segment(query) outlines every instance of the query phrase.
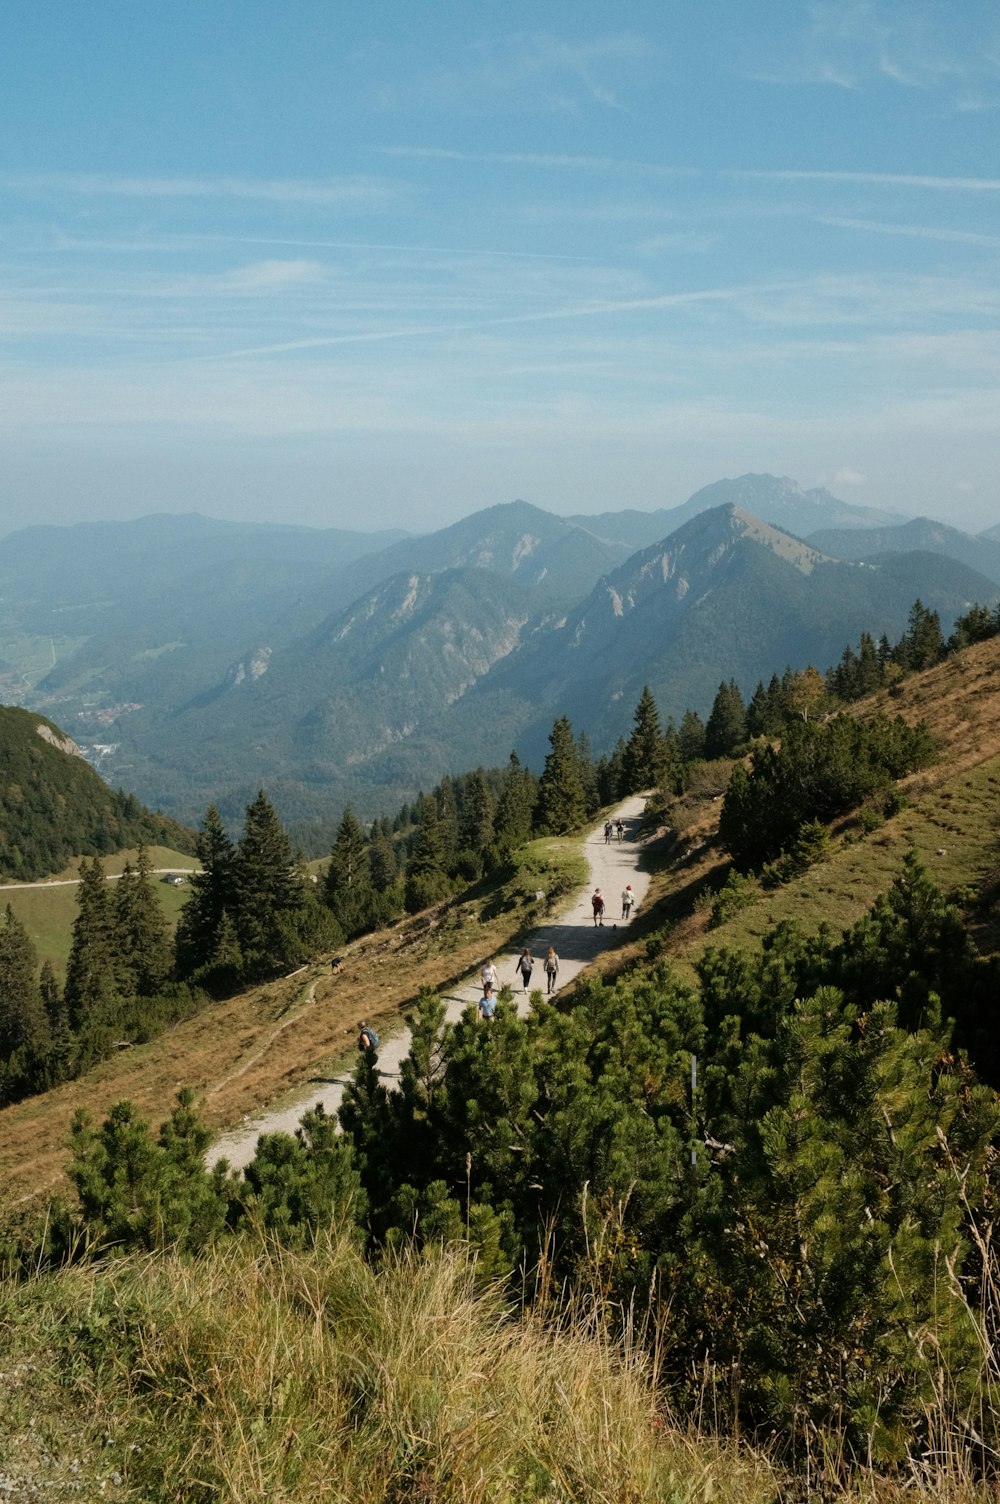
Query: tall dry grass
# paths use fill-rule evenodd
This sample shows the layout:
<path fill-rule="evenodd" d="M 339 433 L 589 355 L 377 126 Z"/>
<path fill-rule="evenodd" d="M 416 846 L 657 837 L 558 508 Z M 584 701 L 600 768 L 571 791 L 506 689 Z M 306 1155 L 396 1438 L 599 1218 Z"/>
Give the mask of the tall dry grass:
<path fill-rule="evenodd" d="M 969 1429 L 955 1426 L 951 1387 L 968 1376 L 951 1375 L 931 1343 L 926 1356 L 939 1381 L 936 1403 L 929 1404 L 921 1452 L 892 1478 L 846 1465 L 835 1435 L 816 1438 L 815 1452 L 795 1476 L 782 1475 L 759 1450 L 710 1435 L 712 1389 L 733 1377 L 705 1372 L 702 1421 L 671 1418 L 655 1381 L 657 1334 L 603 1308 L 600 1277 L 587 1295 L 563 1296 L 542 1275 L 527 1307 L 506 1286 L 482 1281 L 467 1248 L 395 1252 L 375 1270 L 352 1241 L 332 1234 L 307 1251 L 290 1251 L 250 1237 L 193 1262 L 169 1256 L 119 1259 L 0 1285 L 0 1348 L 7 1406 L 0 1406 L 0 1483 L 11 1457 L 33 1457 L 23 1477 L 23 1497 L 78 1497 L 211 1504 L 328 1504 L 670 1504 L 756 1504 L 824 1498 L 846 1504 L 986 1504 L 998 1496 L 982 1466 L 990 1460 Z M 981 1324 L 984 1406 L 999 1392 L 992 1334 L 998 1289 L 988 1273 L 990 1309 Z"/>
<path fill-rule="evenodd" d="M 343 1501 L 352 1504 L 590 1501 L 612 1504 L 668 1504 L 681 1499 L 764 1504 L 776 1494 L 771 1469 L 751 1453 L 679 1433 L 659 1413 L 646 1356 L 638 1345 L 613 1341 L 596 1327 L 518 1318 L 501 1286 L 479 1284 L 474 1262 L 464 1249 L 445 1248 L 426 1258 L 399 1252 L 375 1272 L 350 1242 L 331 1237 L 305 1253 L 246 1243 L 192 1264 L 172 1258 L 126 1260 L 43 1278 L 20 1291 L 56 1352 L 49 1383 L 68 1388 L 93 1437 L 107 1437 L 122 1477 L 119 1496 L 197 1504 L 204 1501 Z"/>

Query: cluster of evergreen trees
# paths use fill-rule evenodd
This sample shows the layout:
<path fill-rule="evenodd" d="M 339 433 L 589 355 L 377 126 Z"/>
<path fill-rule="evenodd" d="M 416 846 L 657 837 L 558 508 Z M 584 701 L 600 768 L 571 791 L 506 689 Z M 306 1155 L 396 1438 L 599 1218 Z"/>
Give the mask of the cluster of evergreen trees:
<path fill-rule="evenodd" d="M 752 753 L 749 768 L 738 763 L 731 774 L 720 817 L 719 834 L 739 869 L 758 869 L 792 847 L 803 826 L 812 821 L 828 822 L 878 795 L 885 799 L 894 781 L 934 759 L 934 742 L 925 726 L 910 727 L 900 716 L 893 719 L 881 716 L 866 722 L 842 714 L 823 724 L 793 720 L 784 728 L 780 744 L 764 743 Z"/>
<path fill-rule="evenodd" d="M 550 749 L 541 775 L 535 775 L 512 753 L 507 767 L 444 778 L 431 792 L 402 807 L 393 822 L 384 817 L 366 833 L 351 809 L 344 811 L 333 847 L 322 894 L 347 939 L 395 919 L 403 912 L 416 912 L 508 863 L 512 853 L 534 836 L 563 834 L 577 828 L 601 808 L 629 792 L 660 787 L 665 780 L 676 781 L 680 772 L 680 755 L 674 741 L 661 730 L 656 703 L 646 687 L 636 708 L 633 729 L 627 742 L 622 738 L 613 753 L 594 761 L 585 732 L 577 737 L 567 717 L 557 717 L 550 734 Z"/>
<path fill-rule="evenodd" d="M 266 796 L 262 792 L 247 808 L 241 839 L 232 842 L 215 808 L 210 808 L 195 847 L 202 867 L 190 877 L 191 892 L 172 938 L 143 846 L 117 881 L 109 881 L 99 858 L 83 860 L 65 986 L 61 989 L 49 963 L 39 969 L 31 937 L 9 908 L 0 929 L 0 1105 L 75 1077 L 119 1046 L 146 1041 L 168 1024 L 191 1015 L 213 995 L 270 976 L 340 942 L 343 933 L 293 853 L 287 836 Z"/>
<path fill-rule="evenodd" d="M 197 1004 L 189 988 L 174 983 L 173 951 L 165 916 L 156 895 L 145 848 L 139 847 L 136 864 L 127 863 L 119 880 L 109 884 L 99 858 L 82 861 L 78 905 L 64 988 L 60 987 L 48 961 L 39 970 L 36 953 L 27 931 L 8 906 L 0 931 L 0 1105 L 75 1077 L 122 1042 L 132 1043 L 149 1037 L 165 1024 L 189 1014 Z"/>
<path fill-rule="evenodd" d="M 912 857 L 888 893 L 848 933 L 807 938 L 787 922 L 771 932 L 758 953 L 706 952 L 691 986 L 654 957 L 611 986 L 593 983 L 567 1005 L 535 997 L 527 1019 L 503 998 L 489 1026 L 469 1011 L 453 1026 L 432 992 L 419 999 L 399 1091 L 386 1091 L 372 1051 L 362 1057 L 341 1111 L 342 1137 L 321 1113 L 310 1114 L 296 1136 L 267 1135 L 243 1179 L 203 1169 L 204 1142 L 184 1100 L 156 1142 L 126 1103 L 99 1129 L 77 1122 L 74 1172 L 90 1234 L 110 1247 L 204 1246 L 251 1216 L 286 1239 L 352 1217 L 374 1253 L 405 1238 L 427 1245 L 465 1237 L 478 1246 L 483 1274 L 521 1269 L 526 1289 L 540 1260 L 557 1279 L 583 1279 L 606 1293 L 609 1321 L 650 1308 L 661 1374 L 682 1404 L 719 1374 L 711 1399 L 718 1423 L 798 1444 L 833 1429 L 843 1453 L 890 1463 L 930 1442 L 927 1417 L 935 1406 L 976 1429 L 987 1452 L 996 1446 L 980 1386 L 977 1289 L 984 1276 L 971 1235 L 994 1203 L 998 1097 L 975 1076 L 1000 1081 L 1000 1055 L 985 1025 L 999 981 L 996 964 L 979 958 L 958 917 Z"/>
<path fill-rule="evenodd" d="M 272 805 L 262 791 L 246 809 L 242 835 L 237 842 L 231 840 L 215 806 L 209 808 L 195 846 L 201 869 L 190 878 L 191 891 L 178 924 L 176 939 L 176 970 L 179 977 L 219 992 L 270 976 L 304 960 L 317 951 L 337 945 L 342 937 L 327 908 L 318 901 L 316 891 L 296 856 Z"/>

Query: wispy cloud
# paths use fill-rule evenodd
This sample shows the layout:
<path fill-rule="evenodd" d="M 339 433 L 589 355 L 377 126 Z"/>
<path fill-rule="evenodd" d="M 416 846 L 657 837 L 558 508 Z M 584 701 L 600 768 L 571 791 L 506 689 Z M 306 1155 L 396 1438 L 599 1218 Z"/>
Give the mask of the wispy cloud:
<path fill-rule="evenodd" d="M 369 177 L 350 177 L 318 181 L 187 176 L 168 177 L 120 175 L 101 173 L 6 173 L 0 173 L 0 187 L 20 193 L 52 193 L 92 198 L 109 197 L 168 199 L 231 199 L 369 210 L 397 207 L 407 191 L 401 185 Z"/>
<path fill-rule="evenodd" d="M 515 152 L 469 152 L 451 148 L 403 145 L 381 147 L 382 154 L 397 158 L 493 165 L 518 166 L 550 170 L 619 175 L 624 174 L 677 178 L 699 176 L 699 170 L 692 167 L 649 162 L 636 159 L 566 154 Z"/>
<path fill-rule="evenodd" d="M 210 245 L 226 245 L 369 253 L 374 252 L 411 257 L 497 258 L 518 261 L 585 263 L 593 261 L 593 257 L 570 253 L 545 252 L 471 245 L 458 246 L 429 243 L 371 241 L 261 234 L 226 234 L 206 231 L 163 235 L 153 238 L 147 236 L 91 237 L 58 233 L 45 244 L 34 247 L 35 252 L 82 252 L 90 254 L 117 254 L 184 253 Z"/>
<path fill-rule="evenodd" d="M 731 289 L 708 289 L 628 299 L 602 300 L 461 323 L 437 324 L 413 324 L 393 329 L 371 330 L 294 340 L 230 351 L 211 359 L 227 359 L 278 354 L 346 345 L 378 343 L 430 336 L 449 337 L 466 332 L 571 320 L 589 319 L 612 315 L 686 308 L 705 303 L 730 300 L 733 294 Z"/>
<path fill-rule="evenodd" d="M 969 107 L 967 100 L 977 101 L 973 108 L 990 108 L 1000 92 L 1000 66 L 990 41 L 992 21 L 985 9 L 976 17 L 971 6 L 959 8 L 945 0 L 814 0 L 804 7 L 804 23 L 783 35 L 767 34 L 768 51 L 743 71 L 763 82 L 828 85 L 855 90 L 888 81 L 908 90 L 944 92 L 955 110 Z"/>
<path fill-rule="evenodd" d="M 725 175 L 736 179 L 781 182 L 818 182 L 900 187 L 926 190 L 952 192 L 1000 193 L 1000 178 L 990 178 L 843 170 L 775 169 L 740 169 L 728 171 Z"/>
<path fill-rule="evenodd" d="M 835 216 L 818 216 L 816 222 L 833 227 L 859 230 L 876 234 L 991 248 L 1000 247 L 1000 236 L 943 227 L 912 225 Z"/>
<path fill-rule="evenodd" d="M 279 289 L 316 283 L 324 280 L 326 273 L 322 263 L 301 259 L 289 260 L 267 260 L 231 270 L 223 279 L 228 288 L 236 292 L 269 292 Z"/>
<path fill-rule="evenodd" d="M 657 54 L 646 39 L 633 32 L 611 33 L 577 42 L 542 32 L 524 32 L 482 39 L 465 49 L 463 64 L 453 68 L 432 68 L 400 85 L 388 85 L 379 90 L 378 101 L 383 108 L 394 109 L 429 104 L 482 112 L 497 109 L 522 112 L 576 113 L 587 108 L 618 111 L 629 109 L 629 92 Z"/>

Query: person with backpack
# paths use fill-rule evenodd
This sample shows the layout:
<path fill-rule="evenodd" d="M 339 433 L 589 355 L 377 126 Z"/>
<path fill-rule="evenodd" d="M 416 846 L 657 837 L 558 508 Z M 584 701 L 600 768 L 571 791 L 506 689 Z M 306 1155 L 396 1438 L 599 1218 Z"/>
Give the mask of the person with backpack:
<path fill-rule="evenodd" d="M 516 965 L 516 969 L 522 980 L 524 993 L 528 993 L 534 962 L 530 948 L 525 947 Z"/>
<path fill-rule="evenodd" d="M 364 1021 L 358 1023 L 359 1032 L 358 1043 L 358 1049 L 362 1051 L 375 1050 L 379 1042 L 379 1036 L 373 1027 Z"/>
<path fill-rule="evenodd" d="M 612 822 L 609 818 L 605 823 L 604 828 L 604 832 L 605 844 L 610 844 L 612 837 L 613 826 Z"/>
<path fill-rule="evenodd" d="M 595 891 L 591 901 L 595 928 L 599 925 L 603 928 L 603 917 L 605 910 L 605 902 L 598 887 Z"/>
<path fill-rule="evenodd" d="M 547 995 L 555 992 L 559 965 L 559 959 L 553 946 L 550 945 L 544 959 L 543 966 L 547 980 Z"/>

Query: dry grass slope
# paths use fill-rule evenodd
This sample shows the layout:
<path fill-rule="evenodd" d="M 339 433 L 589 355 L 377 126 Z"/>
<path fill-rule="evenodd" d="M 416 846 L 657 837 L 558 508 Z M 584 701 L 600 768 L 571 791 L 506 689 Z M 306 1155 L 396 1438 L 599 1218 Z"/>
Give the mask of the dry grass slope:
<path fill-rule="evenodd" d="M 80 1079 L 0 1111 L 0 1208 L 61 1187 L 73 1112 L 82 1106 L 100 1121 L 114 1102 L 128 1097 L 156 1124 L 167 1117 L 180 1087 L 189 1086 L 195 1091 L 201 1116 L 211 1127 L 220 1129 L 325 1071 L 354 1051 L 357 1018 L 365 1015 L 377 1025 L 396 1019 L 424 985 L 440 987 L 477 966 L 485 954 L 498 950 L 542 913 L 534 899 L 536 889 L 555 893 L 582 881 L 586 870 L 574 841 L 533 841 L 516 876 L 493 902 L 488 894 L 447 903 L 342 949 L 343 967 L 333 974 L 326 956 L 291 975 L 215 1004 L 151 1042 L 117 1054 Z"/>

